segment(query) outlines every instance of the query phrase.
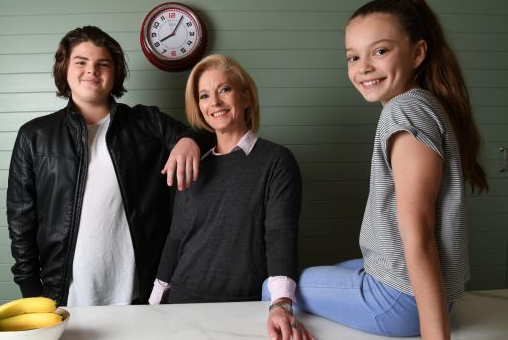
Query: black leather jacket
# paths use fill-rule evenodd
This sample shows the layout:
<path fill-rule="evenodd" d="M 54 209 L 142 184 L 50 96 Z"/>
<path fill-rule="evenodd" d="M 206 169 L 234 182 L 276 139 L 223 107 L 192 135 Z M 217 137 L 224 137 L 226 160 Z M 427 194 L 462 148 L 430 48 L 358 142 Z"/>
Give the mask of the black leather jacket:
<path fill-rule="evenodd" d="M 55 113 L 32 120 L 21 127 L 15 143 L 10 166 L 7 196 L 7 212 L 12 254 L 15 262 L 12 268 L 14 280 L 20 287 L 23 296 L 43 295 L 56 300 L 59 305 L 66 305 L 71 276 L 74 252 L 77 238 L 87 171 L 87 129 L 82 116 L 73 112 L 70 100 L 67 107 Z M 169 154 L 170 149 L 188 127 L 160 112 L 157 108 L 139 105 L 132 107 L 111 100 L 111 122 L 105 138 L 118 180 L 132 239 L 136 264 L 140 302 L 144 303 L 148 300 L 156 274 L 160 256 L 169 229 L 171 218 L 173 191 L 167 187 L 165 177 L 160 174 Z"/>

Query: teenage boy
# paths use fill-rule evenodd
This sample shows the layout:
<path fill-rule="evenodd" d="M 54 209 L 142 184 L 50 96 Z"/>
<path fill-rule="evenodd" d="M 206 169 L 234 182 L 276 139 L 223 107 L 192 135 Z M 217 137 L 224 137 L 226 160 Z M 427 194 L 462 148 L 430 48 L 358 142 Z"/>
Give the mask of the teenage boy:
<path fill-rule="evenodd" d="M 147 302 L 155 277 L 160 256 L 170 226 L 172 191 L 159 171 L 163 166 L 168 184 L 172 184 L 174 171 L 178 172 L 179 189 L 189 186 L 190 178 L 197 176 L 200 152 L 195 142 L 188 138 L 181 139 L 168 160 L 169 152 L 182 134 L 188 131 L 187 127 L 153 107 L 138 105 L 132 107 L 116 102 L 126 91 L 123 84 L 128 71 L 123 51 L 118 42 L 97 27 L 88 26 L 72 30 L 63 37 L 56 52 L 53 73 L 59 96 L 69 99 L 67 107 L 52 114 L 31 120 L 20 128 L 13 151 L 9 174 L 7 197 L 7 211 L 12 254 L 15 261 L 12 271 L 24 297 L 42 295 L 56 300 L 59 305 L 76 306 L 99 305 L 117 305 Z"/>

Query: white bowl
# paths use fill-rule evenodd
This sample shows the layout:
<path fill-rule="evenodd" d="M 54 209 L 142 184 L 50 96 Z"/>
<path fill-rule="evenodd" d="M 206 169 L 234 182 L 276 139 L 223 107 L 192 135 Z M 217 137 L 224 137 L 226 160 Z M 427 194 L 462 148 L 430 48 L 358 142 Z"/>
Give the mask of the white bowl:
<path fill-rule="evenodd" d="M 60 324 L 50 327 L 43 328 L 31 330 L 21 331 L 4 331 L 0 332 L 0 339 L 3 340 L 58 340 L 61 336 L 69 320 L 70 316 L 69 311 L 59 308 L 57 308 L 54 312 L 63 316 L 63 320 Z"/>

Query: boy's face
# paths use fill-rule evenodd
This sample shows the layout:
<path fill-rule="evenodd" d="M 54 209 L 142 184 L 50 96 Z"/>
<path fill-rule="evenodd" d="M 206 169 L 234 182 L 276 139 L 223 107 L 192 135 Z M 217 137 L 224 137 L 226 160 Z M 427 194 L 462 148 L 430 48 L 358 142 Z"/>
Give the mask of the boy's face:
<path fill-rule="evenodd" d="M 84 42 L 75 46 L 72 50 L 67 71 L 67 79 L 71 92 L 73 102 L 79 107 L 94 105 L 107 105 L 109 97 L 114 85 L 115 71 L 114 63 L 110 53 L 106 48 L 97 46 L 91 42 Z"/>

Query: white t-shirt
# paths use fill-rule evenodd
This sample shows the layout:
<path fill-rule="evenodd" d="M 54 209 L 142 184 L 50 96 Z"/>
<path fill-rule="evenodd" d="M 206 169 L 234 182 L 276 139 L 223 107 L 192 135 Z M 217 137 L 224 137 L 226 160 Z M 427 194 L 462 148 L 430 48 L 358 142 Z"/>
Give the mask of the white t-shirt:
<path fill-rule="evenodd" d="M 106 134 L 110 121 L 109 115 L 96 124 L 88 126 L 88 169 L 78 234 L 74 257 L 72 277 L 68 298 L 68 306 L 115 305 L 127 305 L 131 303 L 136 293 L 136 277 L 134 251 L 118 182 L 110 155 L 106 143 Z"/>

